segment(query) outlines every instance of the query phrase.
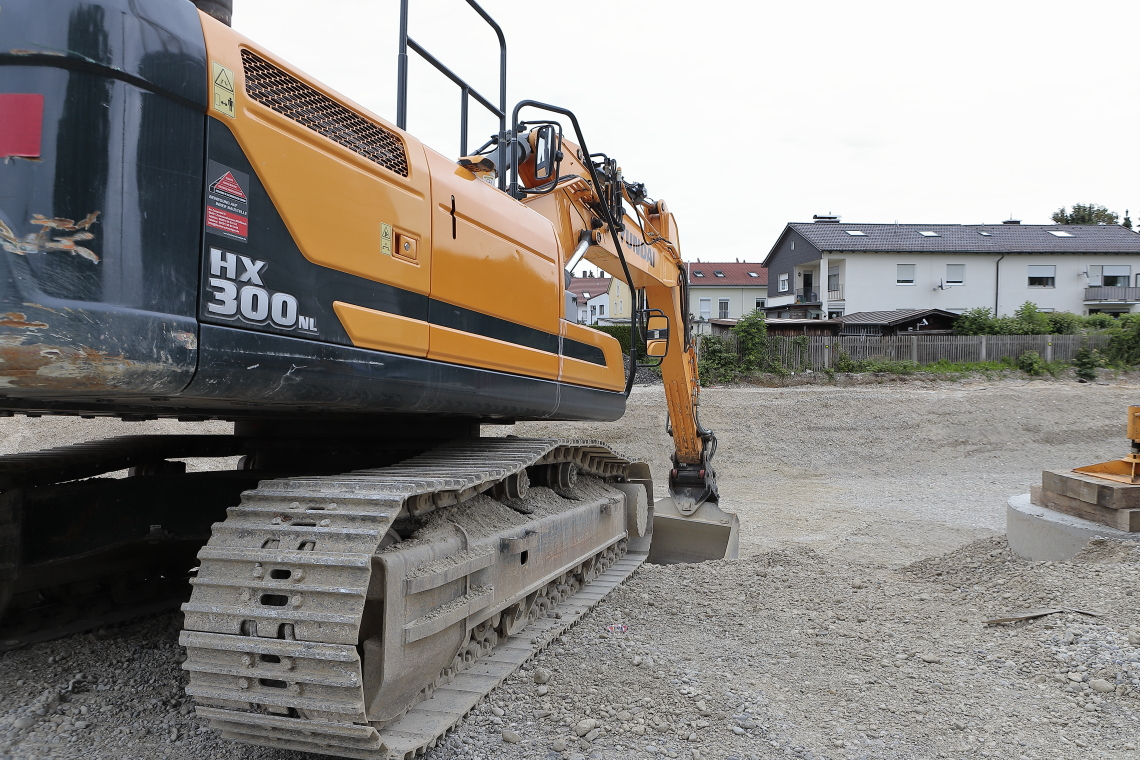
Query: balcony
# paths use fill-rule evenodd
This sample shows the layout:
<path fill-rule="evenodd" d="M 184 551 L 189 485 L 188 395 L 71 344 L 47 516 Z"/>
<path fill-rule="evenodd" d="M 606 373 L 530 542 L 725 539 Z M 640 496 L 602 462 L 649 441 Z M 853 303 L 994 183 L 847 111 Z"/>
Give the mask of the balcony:
<path fill-rule="evenodd" d="M 844 289 L 844 285 L 838 285 L 833 290 L 830 286 L 827 294 L 828 301 L 845 301 Z"/>
<path fill-rule="evenodd" d="M 819 293 L 810 289 L 800 288 L 795 291 L 795 303 L 800 304 L 810 304 L 821 303 L 819 296 Z"/>
<path fill-rule="evenodd" d="M 1084 301 L 1124 303 L 1140 302 L 1140 287 L 1103 286 L 1085 288 Z"/>

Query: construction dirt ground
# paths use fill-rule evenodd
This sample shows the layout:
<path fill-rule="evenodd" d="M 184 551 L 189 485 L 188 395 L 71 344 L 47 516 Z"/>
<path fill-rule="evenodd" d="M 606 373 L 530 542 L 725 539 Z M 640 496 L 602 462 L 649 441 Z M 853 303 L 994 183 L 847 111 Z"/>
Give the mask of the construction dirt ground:
<path fill-rule="evenodd" d="M 1126 454 L 1125 411 L 1140 389 L 1128 381 L 1081 385 L 1055 381 L 967 381 L 869 385 L 707 389 L 701 419 L 718 434 L 721 504 L 741 515 L 740 560 L 681 566 L 646 566 L 489 697 L 428 759 L 678 758 L 1140 758 L 1140 553 L 1130 544 L 1096 540 L 1071 562 L 1028 562 L 1011 554 L 1003 537 L 1006 500 L 1040 482 L 1041 471 L 1105 461 Z M 303 755 L 231 744 L 206 729 L 184 696 L 177 613 L 11 652 L 0 657 L 0 758 L 297 759 Z M 487 434 L 603 439 L 627 455 L 652 462 L 656 483 L 665 484 L 669 446 L 661 386 L 639 386 L 622 421 L 610 424 L 527 424 L 486 430 Z M 24 451 L 112 435 L 143 432 L 224 432 L 228 426 L 15 417 L 0 422 L 0 453 Z M 992 615 L 1045 604 L 1095 612 L 1097 617 L 1071 611 L 1017 624 L 984 625 Z"/>

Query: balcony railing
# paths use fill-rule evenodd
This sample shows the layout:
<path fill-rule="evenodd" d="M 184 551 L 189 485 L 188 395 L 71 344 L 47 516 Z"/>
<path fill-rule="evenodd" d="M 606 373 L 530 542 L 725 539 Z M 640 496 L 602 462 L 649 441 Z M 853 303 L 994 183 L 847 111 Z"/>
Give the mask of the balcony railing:
<path fill-rule="evenodd" d="M 841 301 L 845 300 L 844 291 L 844 285 L 839 285 L 834 289 L 829 287 L 827 295 L 828 301 Z"/>
<path fill-rule="evenodd" d="M 1084 301 L 1133 302 L 1140 302 L 1140 287 L 1107 286 L 1085 287 Z"/>
<path fill-rule="evenodd" d="M 796 303 L 820 303 L 819 293 L 809 289 L 800 288 L 796 290 Z"/>

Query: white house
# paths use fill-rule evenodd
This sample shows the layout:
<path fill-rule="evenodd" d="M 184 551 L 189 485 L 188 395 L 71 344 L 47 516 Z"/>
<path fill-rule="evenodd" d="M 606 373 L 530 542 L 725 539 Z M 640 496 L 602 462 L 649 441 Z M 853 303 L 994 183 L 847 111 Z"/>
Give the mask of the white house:
<path fill-rule="evenodd" d="M 837 217 L 817 217 L 813 223 L 789 223 L 763 262 L 775 284 L 770 290 L 765 311 L 772 317 L 834 317 L 853 312 L 935 308 L 957 313 L 983 306 L 1002 316 L 1012 313 L 1028 300 L 1047 311 L 1067 311 L 1079 314 L 1140 311 L 1140 235 L 1118 225 L 1022 225 L 1015 220 L 993 225 L 842 224 Z"/>
<path fill-rule="evenodd" d="M 768 272 L 761 264 L 745 262 L 700 262 L 688 263 L 689 307 L 691 315 L 700 325 L 716 319 L 738 319 L 758 308 L 764 309 L 768 295 Z"/>

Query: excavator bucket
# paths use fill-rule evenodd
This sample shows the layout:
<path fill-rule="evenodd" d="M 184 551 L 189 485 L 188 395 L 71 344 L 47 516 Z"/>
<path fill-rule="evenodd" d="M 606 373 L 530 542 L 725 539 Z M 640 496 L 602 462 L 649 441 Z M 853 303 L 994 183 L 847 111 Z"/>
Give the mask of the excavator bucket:
<path fill-rule="evenodd" d="M 667 497 L 654 502 L 653 531 L 652 542 L 647 562 L 658 564 L 694 563 L 722 559 L 737 559 L 739 550 L 739 518 L 737 514 L 723 511 L 715 502 L 705 502 L 688 515 L 684 514 L 673 497 Z"/>

